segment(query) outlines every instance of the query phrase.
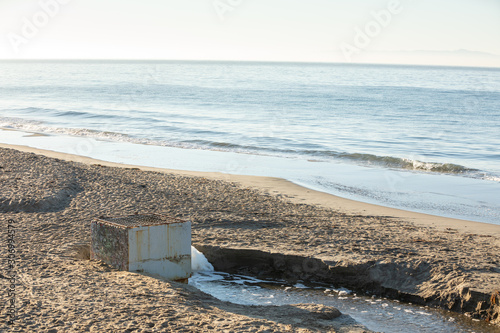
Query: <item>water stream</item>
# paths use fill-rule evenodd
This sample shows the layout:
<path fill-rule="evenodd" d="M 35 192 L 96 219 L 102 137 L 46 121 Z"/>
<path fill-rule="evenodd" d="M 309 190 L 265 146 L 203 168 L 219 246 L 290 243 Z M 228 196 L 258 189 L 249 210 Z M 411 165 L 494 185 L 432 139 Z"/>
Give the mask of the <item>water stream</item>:
<path fill-rule="evenodd" d="M 305 285 L 301 283 L 290 285 L 283 281 L 267 281 L 245 276 L 213 271 L 195 272 L 188 282 L 202 291 L 222 300 L 245 305 L 281 305 L 303 303 L 309 303 L 322 304 L 335 307 L 343 313 L 348 315 L 371 330 L 379 332 L 399 332 L 403 331 L 412 332 L 447 332 L 451 333 L 462 332 L 484 332 L 491 333 L 500 331 L 497 327 L 475 319 L 471 319 L 465 316 L 442 310 L 408 304 L 376 297 L 359 296 L 346 289 L 336 289 L 332 287 Z"/>

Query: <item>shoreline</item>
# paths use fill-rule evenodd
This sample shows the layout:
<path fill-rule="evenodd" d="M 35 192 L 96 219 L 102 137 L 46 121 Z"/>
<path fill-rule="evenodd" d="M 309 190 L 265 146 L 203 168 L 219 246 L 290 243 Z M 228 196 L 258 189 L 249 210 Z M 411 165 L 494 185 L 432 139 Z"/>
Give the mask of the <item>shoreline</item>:
<path fill-rule="evenodd" d="M 149 166 L 171 171 L 192 171 L 282 178 L 304 187 L 354 201 L 412 212 L 460 220 L 500 225 L 500 206 L 492 199 L 500 194 L 500 188 L 496 182 L 441 173 L 427 172 L 409 172 L 398 169 L 372 167 L 360 164 L 323 162 L 315 163 L 309 160 L 235 152 L 152 145 L 145 143 L 136 143 L 118 140 L 101 140 L 97 138 L 60 133 L 54 135 L 37 133 L 29 130 L 11 129 L 1 130 L 3 143 L 20 146 L 26 146 L 43 150 L 86 156 L 99 160 L 104 160 L 126 165 Z"/>
<path fill-rule="evenodd" d="M 218 172 L 191 171 L 152 167 L 141 166 L 111 162 L 73 154 L 64 153 L 21 145 L 8 144 L 0 143 L 0 148 L 7 148 L 14 149 L 24 152 L 33 153 L 63 160 L 91 165 L 99 164 L 104 166 L 122 168 L 133 168 L 145 171 L 150 171 L 197 177 L 203 177 L 215 180 L 221 180 L 238 183 L 245 187 L 252 188 L 267 194 L 283 196 L 292 202 L 314 205 L 337 210 L 349 214 L 355 214 L 365 216 L 387 216 L 408 221 L 421 226 L 432 227 L 442 230 L 454 229 L 464 233 L 471 232 L 482 235 L 500 237 L 500 225 L 451 218 L 409 211 L 347 199 L 331 194 L 307 188 L 282 178 L 258 176 L 237 175 Z"/>

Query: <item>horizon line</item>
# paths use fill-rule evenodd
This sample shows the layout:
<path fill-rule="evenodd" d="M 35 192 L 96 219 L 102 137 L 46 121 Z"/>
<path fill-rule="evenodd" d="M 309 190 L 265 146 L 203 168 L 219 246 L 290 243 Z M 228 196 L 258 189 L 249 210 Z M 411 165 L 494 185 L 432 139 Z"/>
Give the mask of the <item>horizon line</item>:
<path fill-rule="evenodd" d="M 23 59 L 15 58 L 0 58 L 0 62 L 175 62 L 222 63 L 239 63 L 272 64 L 297 64 L 320 65 L 344 65 L 367 66 L 384 66 L 407 67 L 435 67 L 458 68 L 485 69 L 500 69 L 500 66 L 485 66 L 463 65 L 428 64 L 398 63 L 375 63 L 345 62 L 309 61 L 265 60 L 245 60 L 223 59 L 156 59 L 138 58 L 27 58 Z"/>

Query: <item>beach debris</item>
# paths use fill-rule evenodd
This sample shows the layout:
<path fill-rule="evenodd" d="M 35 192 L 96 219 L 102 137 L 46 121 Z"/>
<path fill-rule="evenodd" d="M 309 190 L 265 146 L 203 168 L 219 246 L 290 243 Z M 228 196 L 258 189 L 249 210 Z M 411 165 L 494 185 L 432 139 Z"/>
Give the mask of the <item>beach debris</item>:
<path fill-rule="evenodd" d="M 134 214 L 134 215 L 114 217 L 103 217 L 95 218 L 91 224 L 91 259 L 98 259 L 118 269 L 127 271 L 144 272 L 158 275 L 171 280 L 187 280 L 192 274 L 191 261 L 191 222 L 160 214 Z"/>

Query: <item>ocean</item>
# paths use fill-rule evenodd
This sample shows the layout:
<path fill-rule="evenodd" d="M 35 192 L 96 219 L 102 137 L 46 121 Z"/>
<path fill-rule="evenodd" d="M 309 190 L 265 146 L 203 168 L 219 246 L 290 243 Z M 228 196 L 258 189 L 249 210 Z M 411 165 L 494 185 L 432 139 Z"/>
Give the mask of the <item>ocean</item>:
<path fill-rule="evenodd" d="M 419 212 L 489 223 L 500 224 L 500 69 L 442 67 L 330 64 L 151 61 L 1 61 L 0 66 L 0 142 L 73 153 L 117 162 L 177 169 L 281 177 L 310 188 L 356 200 Z"/>

